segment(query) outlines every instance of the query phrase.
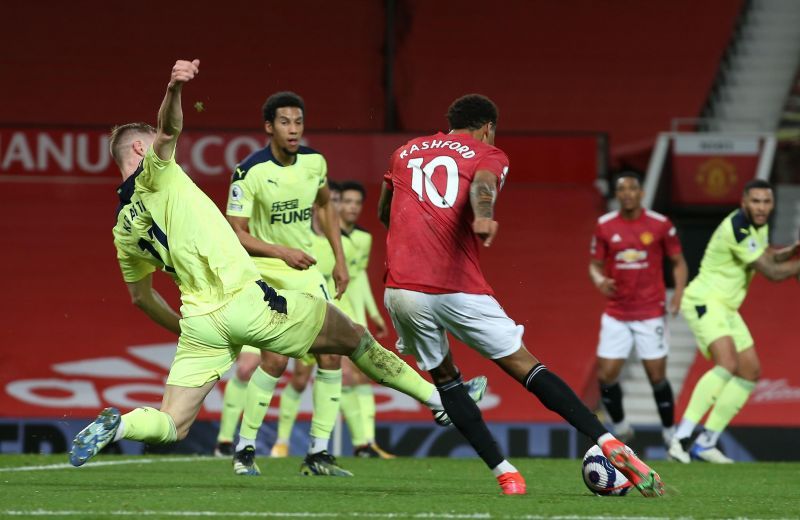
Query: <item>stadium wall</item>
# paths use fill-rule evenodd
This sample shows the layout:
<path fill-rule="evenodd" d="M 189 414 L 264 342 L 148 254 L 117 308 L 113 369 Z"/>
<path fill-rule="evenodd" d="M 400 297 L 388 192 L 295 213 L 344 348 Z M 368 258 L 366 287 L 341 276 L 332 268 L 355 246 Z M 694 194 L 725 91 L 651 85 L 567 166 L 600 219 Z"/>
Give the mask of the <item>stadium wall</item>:
<path fill-rule="evenodd" d="M 744 0 L 696 0 L 530 2 L 526 0 L 509 0 L 490 8 L 478 0 L 444 1 L 398 0 L 392 13 L 385 12 L 386 1 L 362 0 L 335 3 L 319 0 L 285 3 L 230 0 L 225 3 L 141 0 L 135 14 L 115 4 L 96 0 L 69 2 L 11 2 L 3 7 L 6 23 L 0 33 L 0 76 L 3 80 L 3 123 L 102 125 L 151 118 L 162 96 L 166 72 L 176 58 L 201 58 L 201 78 L 186 93 L 186 102 L 205 104 L 202 128 L 256 128 L 261 124 L 260 108 L 266 97 L 277 90 L 292 89 L 306 97 L 308 127 L 320 130 L 378 131 L 383 130 L 426 132 L 443 126 L 445 109 L 455 96 L 471 92 L 486 93 L 499 103 L 502 131 L 588 131 L 609 133 L 613 156 L 625 159 L 635 150 L 649 149 L 657 133 L 668 128 L 672 117 L 697 117 L 707 97 Z M 394 16 L 395 34 L 386 35 L 386 14 Z M 396 53 L 390 59 L 384 54 L 390 40 Z M 160 21 L 170 23 L 167 36 Z M 454 27 L 468 28 L 454 36 Z"/>

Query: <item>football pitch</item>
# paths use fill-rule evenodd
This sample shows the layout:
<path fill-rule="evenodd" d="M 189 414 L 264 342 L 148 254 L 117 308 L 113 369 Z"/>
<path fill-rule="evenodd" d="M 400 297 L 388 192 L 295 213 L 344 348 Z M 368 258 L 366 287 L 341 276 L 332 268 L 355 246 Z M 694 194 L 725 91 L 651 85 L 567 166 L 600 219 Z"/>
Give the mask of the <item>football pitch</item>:
<path fill-rule="evenodd" d="M 595 497 L 583 486 L 579 460 L 549 459 L 517 459 L 513 461 L 527 479 L 528 495 L 503 498 L 493 477 L 478 459 L 406 458 L 391 460 L 341 458 L 342 465 L 356 474 L 354 478 L 304 477 L 298 474 L 300 458 L 277 459 L 259 458 L 262 477 L 233 476 L 229 460 L 206 457 L 174 456 L 100 456 L 78 470 L 66 464 L 66 455 L 1 455 L 0 460 L 0 517 L 95 518 L 131 517 L 138 518 L 237 518 L 520 519 L 559 518 L 566 519 L 702 518 L 797 518 L 800 514 L 800 464 L 778 463 L 754 463 L 723 466 L 661 462 L 654 465 L 670 489 L 669 497 L 647 500 L 635 492 L 623 497 Z"/>

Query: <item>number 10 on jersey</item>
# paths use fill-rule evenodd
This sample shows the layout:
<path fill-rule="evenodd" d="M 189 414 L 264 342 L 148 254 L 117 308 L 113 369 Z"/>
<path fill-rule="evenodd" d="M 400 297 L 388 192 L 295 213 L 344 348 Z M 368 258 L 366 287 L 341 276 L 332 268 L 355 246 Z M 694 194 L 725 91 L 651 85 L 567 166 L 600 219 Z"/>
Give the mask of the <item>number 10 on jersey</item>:
<path fill-rule="evenodd" d="M 429 201 L 435 206 L 441 208 L 452 208 L 456 201 L 459 181 L 458 166 L 455 160 L 448 156 L 438 156 L 423 165 L 424 158 L 417 158 L 409 160 L 407 167 L 412 170 L 412 180 L 411 185 L 412 189 L 418 196 L 420 201 L 424 200 L 426 194 Z M 444 167 L 446 175 L 445 192 L 443 196 L 437 189 L 432 180 L 433 175 L 438 167 Z M 423 183 L 425 192 L 423 195 Z"/>

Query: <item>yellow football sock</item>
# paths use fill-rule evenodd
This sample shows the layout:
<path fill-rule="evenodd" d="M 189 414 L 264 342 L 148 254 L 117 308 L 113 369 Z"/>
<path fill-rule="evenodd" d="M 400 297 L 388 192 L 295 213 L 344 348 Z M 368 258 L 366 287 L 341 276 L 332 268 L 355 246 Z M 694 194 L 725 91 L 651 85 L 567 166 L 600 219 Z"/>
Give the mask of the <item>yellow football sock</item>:
<path fill-rule="evenodd" d="M 234 375 L 226 384 L 223 396 L 223 407 L 221 415 L 218 437 L 216 442 L 232 442 L 234 437 L 235 431 L 244 407 L 247 386 L 247 382 L 242 381 Z"/>
<path fill-rule="evenodd" d="M 729 380 L 720 393 L 705 423 L 705 428 L 715 432 L 722 432 L 728 424 L 739 412 L 744 405 L 755 388 L 756 383 L 738 377 L 734 377 Z"/>
<path fill-rule="evenodd" d="M 122 438 L 132 440 L 154 444 L 163 444 L 177 441 L 177 434 L 174 422 L 170 415 L 150 407 L 144 407 L 142 408 L 137 408 L 128 413 L 123 415 L 121 419 L 124 425 Z"/>
<path fill-rule="evenodd" d="M 366 444 L 367 441 L 364 434 L 364 430 L 363 426 L 364 422 L 359 397 L 357 393 L 357 387 L 349 386 L 342 387 L 341 410 L 350 431 L 351 441 L 354 447 Z"/>
<path fill-rule="evenodd" d="M 284 389 L 281 395 L 279 411 L 278 432 L 277 437 L 278 441 L 288 443 L 290 439 L 292 429 L 299 411 L 301 397 L 301 393 L 294 389 L 291 385 L 287 385 Z"/>
<path fill-rule="evenodd" d="M 311 437 L 319 439 L 330 439 L 340 408 L 342 389 L 342 369 L 330 370 L 318 368 L 313 385 L 312 393 L 313 401 L 313 413 L 310 432 Z"/>
<path fill-rule="evenodd" d="M 246 439 L 255 440 L 259 429 L 262 424 L 267 411 L 275 389 L 279 379 L 268 374 L 259 366 L 251 377 L 247 387 L 245 401 L 244 411 L 239 436 Z"/>
<path fill-rule="evenodd" d="M 724 387 L 732 377 L 731 373 L 721 366 L 716 366 L 704 374 L 698 381 L 694 388 L 688 405 L 684 413 L 684 417 L 697 424 L 714 403 Z"/>
<path fill-rule="evenodd" d="M 355 386 L 355 391 L 360 405 L 364 436 L 367 442 L 374 442 L 375 438 L 375 420 L 376 410 L 374 392 L 371 384 L 361 384 Z"/>
<path fill-rule="evenodd" d="M 357 349 L 350 357 L 354 364 L 372 380 L 382 385 L 402 392 L 412 397 L 422 403 L 428 403 L 435 391 L 435 387 L 424 379 L 415 371 L 394 354 L 381 346 L 372 336 L 369 332 L 365 332 Z"/>

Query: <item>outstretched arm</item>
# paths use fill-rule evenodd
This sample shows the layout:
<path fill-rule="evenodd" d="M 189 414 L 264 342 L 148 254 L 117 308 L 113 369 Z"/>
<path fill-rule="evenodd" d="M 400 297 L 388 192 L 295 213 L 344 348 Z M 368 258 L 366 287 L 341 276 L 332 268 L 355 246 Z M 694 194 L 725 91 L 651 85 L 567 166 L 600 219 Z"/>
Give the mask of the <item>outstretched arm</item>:
<path fill-rule="evenodd" d="M 791 246 L 774 251 L 773 257 L 776 262 L 784 262 L 790 259 L 795 256 L 800 248 L 800 242 L 796 242 Z"/>
<path fill-rule="evenodd" d="M 800 260 L 781 260 L 785 255 L 784 249 L 777 252 L 765 251 L 751 266 L 768 279 L 775 282 L 781 281 L 791 277 L 796 277 L 800 272 Z"/>
<path fill-rule="evenodd" d="M 487 170 L 478 170 L 471 184 L 470 191 L 470 200 L 474 215 L 473 228 L 473 232 L 481 238 L 485 247 L 489 247 L 497 233 L 499 225 L 493 218 L 493 214 L 497 193 L 497 177 L 491 172 Z"/>
<path fill-rule="evenodd" d="M 181 318 L 179 314 L 172 309 L 169 305 L 152 286 L 152 273 L 146 276 L 142 279 L 136 282 L 127 282 L 127 286 L 131 297 L 132 303 L 142 310 L 156 323 L 169 331 L 179 335 L 181 332 L 179 323 Z"/>
<path fill-rule="evenodd" d="M 183 126 L 183 116 L 181 104 L 181 92 L 183 84 L 194 78 L 199 72 L 200 61 L 196 59 L 192 61 L 178 60 L 173 67 L 169 84 L 158 114 L 157 134 L 153 145 L 156 155 L 163 160 L 169 160 L 173 155 L 178 138 Z"/>

